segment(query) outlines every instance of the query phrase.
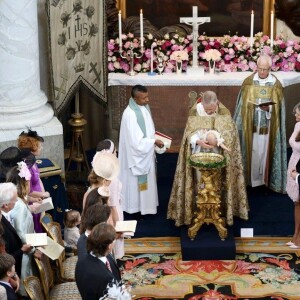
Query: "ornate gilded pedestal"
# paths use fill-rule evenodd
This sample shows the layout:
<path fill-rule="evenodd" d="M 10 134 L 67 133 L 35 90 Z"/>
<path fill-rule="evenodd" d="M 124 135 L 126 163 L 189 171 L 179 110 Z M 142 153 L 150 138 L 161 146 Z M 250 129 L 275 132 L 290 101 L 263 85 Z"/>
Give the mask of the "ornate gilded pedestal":
<path fill-rule="evenodd" d="M 220 209 L 221 205 L 221 174 L 222 168 L 226 166 L 226 161 L 224 156 L 216 153 L 199 153 L 191 155 L 190 160 L 191 166 L 197 169 L 201 172 L 201 177 L 197 185 L 197 191 L 198 191 L 196 203 L 196 211 L 195 211 L 192 223 L 188 230 L 188 234 L 191 239 L 195 238 L 198 231 L 204 223 L 209 224 L 214 224 L 217 229 L 222 240 L 227 237 L 227 230 L 225 227 L 225 222 L 224 218 L 221 218 L 221 213 Z"/>

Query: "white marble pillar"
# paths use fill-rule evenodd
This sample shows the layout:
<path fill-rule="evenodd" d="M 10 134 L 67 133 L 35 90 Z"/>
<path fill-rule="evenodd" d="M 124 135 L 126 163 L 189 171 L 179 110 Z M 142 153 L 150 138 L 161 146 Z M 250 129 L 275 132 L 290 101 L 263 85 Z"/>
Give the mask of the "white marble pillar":
<path fill-rule="evenodd" d="M 0 151 L 14 143 L 20 133 L 28 128 L 35 130 L 47 141 L 47 135 L 52 141 L 54 135 L 59 140 L 60 148 L 60 152 L 63 162 L 62 145 L 62 125 L 54 115 L 53 109 L 47 102 L 47 97 L 40 87 L 39 52 L 38 31 L 37 0 L 1 0 L 0 3 Z M 44 153 L 44 157 L 49 157 L 48 153 Z"/>

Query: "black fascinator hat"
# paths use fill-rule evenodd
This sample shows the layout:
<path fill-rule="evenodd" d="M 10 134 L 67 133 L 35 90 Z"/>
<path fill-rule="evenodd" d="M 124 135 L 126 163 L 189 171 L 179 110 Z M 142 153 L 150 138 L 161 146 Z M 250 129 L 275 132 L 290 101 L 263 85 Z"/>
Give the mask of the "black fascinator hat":
<path fill-rule="evenodd" d="M 36 131 L 33 131 L 29 129 L 28 130 L 27 134 L 24 130 L 19 136 L 26 136 L 31 137 L 41 142 L 44 142 L 44 138 L 38 135 Z"/>
<path fill-rule="evenodd" d="M 31 153 L 30 149 L 24 149 L 20 150 L 19 148 L 15 147 L 12 146 L 4 150 L 0 153 L 0 182 L 5 182 L 6 177 L 6 173 L 13 167 L 16 166 L 18 162 L 23 161 L 27 164 L 28 168 L 31 168 L 34 164 L 36 160 L 34 155 Z"/>

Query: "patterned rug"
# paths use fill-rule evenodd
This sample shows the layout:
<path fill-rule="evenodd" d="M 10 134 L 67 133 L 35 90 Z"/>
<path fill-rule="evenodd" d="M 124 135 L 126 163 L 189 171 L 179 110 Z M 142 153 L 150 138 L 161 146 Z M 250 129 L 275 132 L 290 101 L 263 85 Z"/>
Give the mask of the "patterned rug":
<path fill-rule="evenodd" d="M 293 270 L 300 267 L 299 250 L 293 250 L 286 246 L 287 237 L 279 237 L 235 238 L 236 244 L 236 260 L 224 261 L 219 260 L 195 261 L 182 261 L 180 251 L 181 251 L 180 238 L 176 237 L 161 237 L 159 238 L 134 238 L 125 241 L 125 251 L 127 255 L 122 260 L 123 277 L 127 284 L 133 287 L 132 294 L 134 298 L 146 300 L 155 299 L 181 299 L 198 300 L 202 299 L 211 300 L 252 299 L 275 299 L 279 300 L 288 299 L 300 300 L 300 276 Z"/>
<path fill-rule="evenodd" d="M 237 254 L 236 260 L 224 261 L 218 260 L 186 261 L 182 261 L 180 253 L 161 254 L 150 253 L 146 254 L 135 254 L 125 256 L 122 260 L 122 268 L 124 282 L 133 287 L 132 292 L 133 298 L 146 300 L 155 299 L 174 299 L 178 300 L 183 299 L 196 300 L 201 299 L 205 300 L 260 299 L 275 299 L 279 300 L 288 299 L 300 300 L 300 276 L 294 270 L 297 255 L 294 253 L 280 254 L 276 255 L 268 253 L 249 253 Z"/>

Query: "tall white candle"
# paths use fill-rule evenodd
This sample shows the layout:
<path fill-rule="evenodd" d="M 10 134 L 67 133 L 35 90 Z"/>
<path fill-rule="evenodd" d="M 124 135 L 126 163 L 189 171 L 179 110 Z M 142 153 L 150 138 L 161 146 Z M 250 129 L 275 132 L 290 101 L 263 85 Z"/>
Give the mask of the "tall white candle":
<path fill-rule="evenodd" d="M 252 48 L 253 44 L 253 40 L 254 24 L 254 12 L 252 9 L 251 13 L 251 17 L 250 32 L 250 45 Z"/>
<path fill-rule="evenodd" d="M 122 47 L 122 23 L 121 14 L 121 10 L 120 10 L 118 15 L 119 27 L 119 49 L 123 48 Z"/>
<path fill-rule="evenodd" d="M 142 48 L 144 44 L 143 35 L 143 12 L 141 8 L 140 13 L 140 34 L 141 46 Z"/>
<path fill-rule="evenodd" d="M 271 49 L 273 48 L 274 38 L 274 13 L 275 12 L 271 11 L 270 29 L 270 45 Z"/>

